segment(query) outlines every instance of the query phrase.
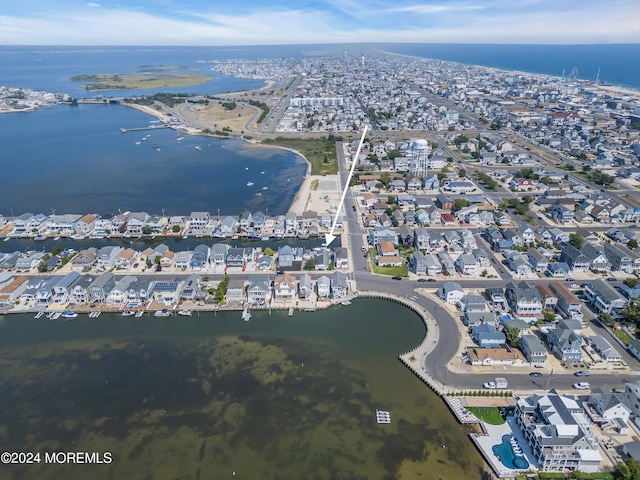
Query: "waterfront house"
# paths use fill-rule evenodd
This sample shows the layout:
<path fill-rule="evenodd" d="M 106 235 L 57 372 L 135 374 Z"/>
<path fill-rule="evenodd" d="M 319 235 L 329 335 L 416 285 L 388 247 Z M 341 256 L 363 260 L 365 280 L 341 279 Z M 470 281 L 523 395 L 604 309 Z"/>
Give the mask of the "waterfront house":
<path fill-rule="evenodd" d="M 545 361 L 546 363 L 547 354 L 543 344 L 535 335 L 522 335 L 520 338 L 522 347 L 521 349 L 527 360 L 533 367 L 544 367 Z"/>
<path fill-rule="evenodd" d="M 144 303 L 153 297 L 154 280 L 148 279 L 138 279 L 138 280 L 130 284 L 129 288 L 127 292 L 127 301 L 132 304 L 137 304 Z"/>
<path fill-rule="evenodd" d="M 201 276 L 193 274 L 186 278 L 182 285 L 182 288 L 180 292 L 180 297 L 182 300 L 195 301 L 197 297 L 200 292 L 201 284 Z"/>
<path fill-rule="evenodd" d="M 608 283 L 600 279 L 588 282 L 584 287 L 584 294 L 587 299 L 596 310 L 600 313 L 611 313 L 624 308 L 628 303 L 622 294 L 609 285 Z"/>
<path fill-rule="evenodd" d="M 223 268 L 226 264 L 229 247 L 227 244 L 221 243 L 216 243 L 210 248 L 209 260 L 212 265 L 216 268 Z"/>
<path fill-rule="evenodd" d="M 266 305 L 271 299 L 271 283 L 268 275 L 250 275 L 246 292 L 247 298 L 247 302 L 251 305 Z"/>
<path fill-rule="evenodd" d="M 316 280 L 316 291 L 318 298 L 328 298 L 331 294 L 331 282 L 329 277 L 323 275 Z"/>
<path fill-rule="evenodd" d="M 145 212 L 131 212 L 127 220 L 126 225 L 126 229 L 124 235 L 129 236 L 137 237 L 142 236 L 145 225 L 149 217 L 149 214 Z"/>
<path fill-rule="evenodd" d="M 409 270 L 414 273 L 418 275 L 422 275 L 426 274 L 426 261 L 425 256 L 420 250 L 416 250 L 418 251 L 413 252 L 409 258 L 408 263 Z"/>
<path fill-rule="evenodd" d="M 169 250 L 163 254 L 159 260 L 159 265 L 162 271 L 166 271 L 171 269 L 173 267 L 176 254 L 173 252 Z"/>
<path fill-rule="evenodd" d="M 556 471 L 563 472 L 568 471 L 597 472 L 602 458 L 598 450 L 598 441 L 592 430 L 592 425 L 578 401 L 569 396 L 560 395 L 553 390 L 549 393 L 526 396 L 516 396 L 516 408 L 514 413 L 516 424 L 520 427 L 525 438 L 534 454 L 541 471 Z"/>
<path fill-rule="evenodd" d="M 210 220 L 210 212 L 191 212 L 189 219 L 189 234 L 197 237 L 209 234 L 208 227 Z"/>
<path fill-rule="evenodd" d="M 245 294 L 245 284 L 244 280 L 237 279 L 232 277 L 229 282 L 225 298 L 227 303 L 232 306 L 238 306 L 242 304 L 244 300 Z"/>
<path fill-rule="evenodd" d="M 300 278 L 298 284 L 298 297 L 302 300 L 306 300 L 310 299 L 312 291 L 312 284 L 310 275 L 305 273 Z"/>
<path fill-rule="evenodd" d="M 316 251 L 313 256 L 314 264 L 316 270 L 327 270 L 329 267 L 331 261 L 330 256 L 330 252 L 327 248 L 323 248 L 319 251 Z"/>
<path fill-rule="evenodd" d="M 339 271 L 335 271 L 331 276 L 331 290 L 333 298 L 344 298 L 347 294 L 349 290 L 349 286 L 347 276 L 343 273 Z"/>
<path fill-rule="evenodd" d="M 438 292 L 438 295 L 446 302 L 450 304 L 455 305 L 461 300 L 464 295 L 464 292 L 461 286 L 456 282 L 445 282 L 442 287 Z"/>
<path fill-rule="evenodd" d="M 71 269 L 75 271 L 84 272 L 88 271 L 97 261 L 98 253 L 98 249 L 94 247 L 89 248 L 81 251 L 71 260 Z"/>
<path fill-rule="evenodd" d="M 175 254 L 173 262 L 175 268 L 184 271 L 189 267 L 191 259 L 192 252 L 187 250 L 183 250 L 185 251 L 180 251 Z"/>
<path fill-rule="evenodd" d="M 293 302 L 296 298 L 296 287 L 295 278 L 291 275 L 287 273 L 276 275 L 274 280 L 273 291 L 274 301 L 277 303 Z"/>
<path fill-rule="evenodd" d="M 21 272 L 25 272 L 36 268 L 39 264 L 43 260 L 45 256 L 44 252 L 28 252 L 24 253 L 20 253 L 17 258 L 14 267 L 17 271 Z"/>
<path fill-rule="evenodd" d="M 116 268 L 125 269 L 131 269 L 136 262 L 138 258 L 138 252 L 129 247 L 125 249 L 121 250 L 116 259 Z"/>
<path fill-rule="evenodd" d="M 96 278 L 89 286 L 89 294 L 92 302 L 98 302 L 102 303 L 105 302 L 108 295 L 115 286 L 115 277 L 113 273 L 109 272 L 104 272 Z"/>
<path fill-rule="evenodd" d="M 94 230 L 96 226 L 96 223 L 99 218 L 99 216 L 95 214 L 86 214 L 77 221 L 75 227 L 76 234 L 82 236 L 87 236 L 91 234 Z"/>
<path fill-rule="evenodd" d="M 122 247 L 112 246 L 104 246 L 99 250 L 97 258 L 97 271 L 108 271 L 112 269 L 116 266 L 119 254 L 124 250 Z"/>
<path fill-rule="evenodd" d="M 264 226 L 265 228 L 266 217 L 264 213 L 259 211 L 252 214 L 252 221 L 251 228 L 252 226 L 253 235 L 257 236 L 261 236 Z"/>
<path fill-rule="evenodd" d="M 245 248 L 239 247 L 232 247 L 228 249 L 226 262 L 228 267 L 244 267 L 246 262 Z"/>
<path fill-rule="evenodd" d="M 267 271 L 272 269 L 273 261 L 273 257 L 270 255 L 264 254 L 259 256 L 256 260 L 255 265 L 256 263 L 256 269 L 260 271 Z"/>
<path fill-rule="evenodd" d="M 179 301 L 182 282 L 178 277 L 170 280 L 156 281 L 153 282 L 153 288 L 152 293 L 154 301 L 167 305 L 171 305 L 175 304 Z"/>
<path fill-rule="evenodd" d="M 79 273 L 75 271 L 72 271 L 60 279 L 60 281 L 54 286 L 53 291 L 53 302 L 64 305 L 69 301 L 72 286 L 77 282 L 80 277 Z"/>
<path fill-rule="evenodd" d="M 53 292 L 54 288 L 61 279 L 62 277 L 58 276 L 54 276 L 45 280 L 37 291 L 36 294 L 36 302 L 38 306 L 45 306 L 50 305 L 53 301 Z"/>
<path fill-rule="evenodd" d="M 28 278 L 24 276 L 21 276 L 14 279 L 6 285 L 3 286 L 0 290 L 0 306 L 4 306 L 13 305 L 20 297 L 26 290 L 29 283 Z"/>
<path fill-rule="evenodd" d="M 106 303 L 110 305 L 119 306 L 126 302 L 127 298 L 127 293 L 131 284 L 135 282 L 137 278 L 133 276 L 127 275 L 117 280 L 112 290 L 108 294 L 106 298 Z"/>
<path fill-rule="evenodd" d="M 507 346 L 506 348 L 494 347 L 489 347 L 477 348 L 475 347 L 467 348 L 465 352 L 470 363 L 474 366 L 510 366 L 514 367 L 527 366 L 526 360 L 523 354 L 516 349 L 512 349 Z"/>
<path fill-rule="evenodd" d="M 96 278 L 90 275 L 83 275 L 78 278 L 73 284 L 70 288 L 69 300 L 72 304 L 79 305 L 86 304 L 90 302 L 89 286 L 90 286 Z"/>
<path fill-rule="evenodd" d="M 236 232 L 237 222 L 235 218 L 231 216 L 227 216 L 220 222 L 218 226 L 217 231 L 218 236 L 230 236 Z"/>
<path fill-rule="evenodd" d="M 208 263 L 209 259 L 210 248 L 205 244 L 198 244 L 192 253 L 190 263 L 190 267 L 192 271 L 198 271 L 207 270 Z"/>
<path fill-rule="evenodd" d="M 278 264 L 280 268 L 288 268 L 292 267 L 293 263 L 293 249 L 288 245 L 284 245 L 279 248 L 277 253 L 278 255 Z"/>
<path fill-rule="evenodd" d="M 53 233 L 68 235 L 75 234 L 75 226 L 76 222 L 82 218 L 82 215 L 72 214 L 68 214 L 58 215 L 54 214 L 54 215 L 49 216 L 45 223 L 46 229 Z"/>

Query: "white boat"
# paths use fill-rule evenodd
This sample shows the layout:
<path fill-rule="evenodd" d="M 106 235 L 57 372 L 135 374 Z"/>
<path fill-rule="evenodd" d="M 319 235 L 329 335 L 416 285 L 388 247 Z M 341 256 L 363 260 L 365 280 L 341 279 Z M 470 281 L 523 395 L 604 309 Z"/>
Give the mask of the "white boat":
<path fill-rule="evenodd" d="M 140 310 L 135 313 L 135 318 L 137 318 L 141 317 L 144 313 L 144 311 L 142 310 Z"/>
<path fill-rule="evenodd" d="M 249 168 L 247 167 L 245 167 L 245 170 L 249 170 Z"/>
<path fill-rule="evenodd" d="M 179 312 L 178 310 L 178 315 L 185 316 L 192 316 L 192 312 L 189 310 L 180 310 Z"/>
<path fill-rule="evenodd" d="M 341 305 L 346 306 L 353 304 L 352 303 L 351 301 L 347 300 L 342 302 L 341 301 Z"/>
<path fill-rule="evenodd" d="M 268 186 L 264 186 L 263 188 L 262 186 L 262 190 L 268 190 Z"/>
<path fill-rule="evenodd" d="M 178 136 L 177 141 L 181 141 L 184 140 L 184 137 L 179 137 Z"/>
<path fill-rule="evenodd" d="M 44 315 L 44 311 L 39 311 L 34 317 L 35 319 L 39 318 Z"/>
<path fill-rule="evenodd" d="M 262 171 L 259 173 L 264 174 L 265 174 L 265 171 Z"/>
<path fill-rule="evenodd" d="M 194 148 L 199 151 L 203 148 L 202 147 L 198 145 L 199 146 L 197 146 Z"/>
<path fill-rule="evenodd" d="M 171 315 L 171 312 L 166 309 L 162 309 L 155 312 L 154 315 L 156 317 L 167 317 Z"/>
<path fill-rule="evenodd" d="M 142 142 L 139 141 L 135 142 L 136 145 L 140 145 L 141 143 Z"/>
<path fill-rule="evenodd" d="M 33 237 L 33 240 L 38 241 L 42 241 L 46 240 L 46 237 L 42 235 L 37 235 Z"/>
<path fill-rule="evenodd" d="M 71 318 L 75 318 L 79 315 L 76 312 L 72 311 L 64 311 L 66 312 L 62 313 L 61 317 L 67 319 Z"/>
<path fill-rule="evenodd" d="M 136 314 L 136 312 L 134 311 L 123 311 L 121 315 L 124 317 L 132 316 Z"/>
<path fill-rule="evenodd" d="M 258 197 L 262 195 L 262 192 L 258 192 L 260 193 L 256 193 L 255 196 L 259 196 Z"/>
<path fill-rule="evenodd" d="M 253 186 L 254 184 L 254 183 L 250 181 L 249 183 L 248 181 L 246 185 L 249 186 Z"/>

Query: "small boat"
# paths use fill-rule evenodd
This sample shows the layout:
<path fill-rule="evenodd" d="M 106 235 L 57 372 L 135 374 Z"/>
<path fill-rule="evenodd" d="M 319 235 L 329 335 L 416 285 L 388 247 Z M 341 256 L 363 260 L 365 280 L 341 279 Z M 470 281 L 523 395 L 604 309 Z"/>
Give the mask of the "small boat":
<path fill-rule="evenodd" d="M 246 185 L 249 186 L 253 186 L 254 184 L 254 183 L 250 181 L 249 183 L 248 181 Z"/>
<path fill-rule="evenodd" d="M 341 305 L 346 306 L 353 304 L 352 303 L 351 301 L 347 300 L 342 302 L 341 301 Z"/>
<path fill-rule="evenodd" d="M 160 146 L 156 143 L 154 143 L 152 146 L 152 148 L 156 149 Z"/>
<path fill-rule="evenodd" d="M 256 193 L 255 196 L 259 196 L 258 197 L 262 195 L 262 192 L 258 192 L 260 193 Z"/>
<path fill-rule="evenodd" d="M 156 151 L 160 151 L 161 149 L 160 148 L 156 148 Z"/>
<path fill-rule="evenodd" d="M 141 143 L 142 142 L 139 141 L 135 142 L 136 145 L 140 145 Z"/>
<path fill-rule="evenodd" d="M 44 315 L 44 311 L 39 311 L 34 317 L 35 319 L 39 318 Z"/>
<path fill-rule="evenodd" d="M 177 141 L 181 141 L 184 140 L 184 137 L 179 137 L 178 136 Z"/>
<path fill-rule="evenodd" d="M 64 311 L 66 312 L 62 313 L 61 317 L 67 319 L 71 318 L 75 318 L 79 315 L 76 312 L 72 311 Z"/>
<path fill-rule="evenodd" d="M 179 312 L 178 310 L 178 315 L 185 316 L 192 316 L 192 312 L 189 310 L 180 310 Z"/>
<path fill-rule="evenodd" d="M 265 174 L 265 171 L 262 171 L 259 173 L 264 174 Z"/>
<path fill-rule="evenodd" d="M 123 311 L 121 315 L 124 317 L 132 316 L 136 314 L 136 312 L 134 311 Z"/>
<path fill-rule="evenodd" d="M 199 151 L 203 148 L 202 147 L 198 145 L 199 146 L 197 146 L 194 148 Z"/>
<path fill-rule="evenodd" d="M 138 318 L 142 316 L 144 312 L 143 310 L 140 310 L 135 313 L 135 318 Z"/>
<path fill-rule="evenodd" d="M 247 167 L 245 167 L 245 170 L 249 170 L 249 168 Z"/>
<path fill-rule="evenodd" d="M 148 137 L 144 137 L 143 136 L 142 141 L 144 141 L 148 140 Z"/>
<path fill-rule="evenodd" d="M 262 186 L 262 190 L 268 190 L 268 186 L 264 186 L 263 188 Z"/>
<path fill-rule="evenodd" d="M 167 317 L 171 315 L 171 312 L 166 309 L 161 309 L 163 310 L 159 310 L 154 313 L 154 316 L 159 317 Z"/>
<path fill-rule="evenodd" d="M 37 235 L 33 237 L 33 240 L 38 241 L 42 241 L 46 240 L 46 237 L 42 235 Z"/>

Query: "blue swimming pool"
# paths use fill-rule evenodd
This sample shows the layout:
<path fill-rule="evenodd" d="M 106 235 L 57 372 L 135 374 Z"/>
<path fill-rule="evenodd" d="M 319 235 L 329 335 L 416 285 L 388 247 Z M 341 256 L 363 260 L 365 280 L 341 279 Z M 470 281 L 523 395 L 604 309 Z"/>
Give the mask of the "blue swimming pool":
<path fill-rule="evenodd" d="M 516 451 L 519 447 L 514 436 L 510 434 L 507 434 L 502 437 L 502 443 L 499 444 L 492 447 L 493 452 L 507 468 L 514 469 L 528 469 L 529 463 L 522 453 L 517 454 Z M 515 445 L 511 443 L 515 441 Z"/>

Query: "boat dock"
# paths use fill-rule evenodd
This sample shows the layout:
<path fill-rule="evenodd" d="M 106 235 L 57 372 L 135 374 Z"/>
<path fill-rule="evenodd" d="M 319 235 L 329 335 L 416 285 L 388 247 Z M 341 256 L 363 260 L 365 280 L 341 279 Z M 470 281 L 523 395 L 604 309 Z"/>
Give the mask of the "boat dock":
<path fill-rule="evenodd" d="M 294 307 L 289 307 L 288 312 L 288 316 L 292 317 L 294 314 Z"/>
<path fill-rule="evenodd" d="M 120 128 L 121 133 L 124 133 L 138 131 L 152 130 L 161 129 L 171 128 L 170 126 L 166 125 L 151 125 L 144 127 L 124 128 Z"/>

